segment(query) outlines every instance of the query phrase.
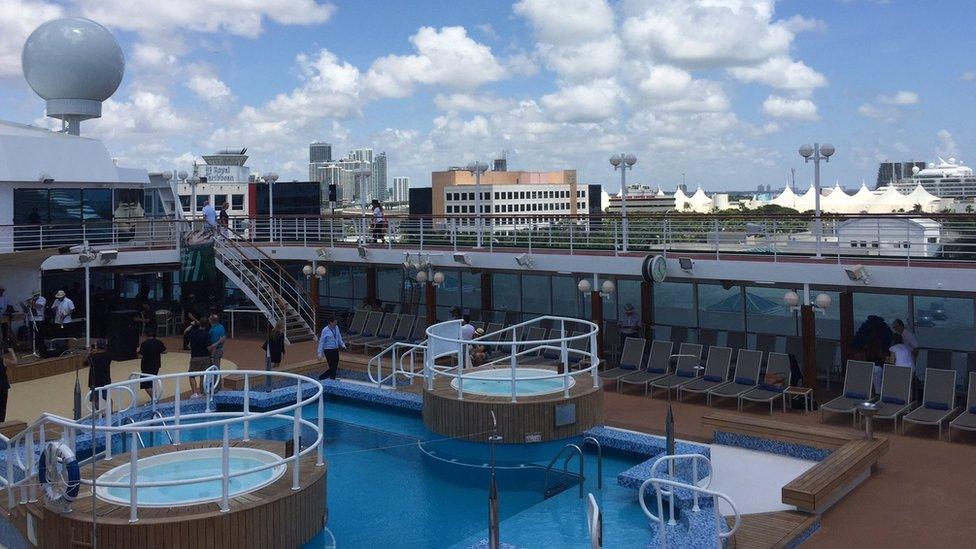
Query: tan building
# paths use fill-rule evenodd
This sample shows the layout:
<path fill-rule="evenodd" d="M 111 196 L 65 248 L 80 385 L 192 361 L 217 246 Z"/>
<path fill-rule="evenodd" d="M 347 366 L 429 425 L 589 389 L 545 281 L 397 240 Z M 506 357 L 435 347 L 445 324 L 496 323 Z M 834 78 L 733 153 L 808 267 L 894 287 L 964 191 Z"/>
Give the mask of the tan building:
<path fill-rule="evenodd" d="M 586 188 L 578 189 L 576 169 L 549 172 L 507 171 L 488 171 L 481 176 L 482 208 L 485 214 L 501 217 L 512 216 L 513 225 L 517 216 L 528 216 L 573 215 L 586 212 L 587 204 Z M 475 176 L 466 170 L 454 169 L 432 173 L 432 214 L 437 215 L 475 214 Z"/>

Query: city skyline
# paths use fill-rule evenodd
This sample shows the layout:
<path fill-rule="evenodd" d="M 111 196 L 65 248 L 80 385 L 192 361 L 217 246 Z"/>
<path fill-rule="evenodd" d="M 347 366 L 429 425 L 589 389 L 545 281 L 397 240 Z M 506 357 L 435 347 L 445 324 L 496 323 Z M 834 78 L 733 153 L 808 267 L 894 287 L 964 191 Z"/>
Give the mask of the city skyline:
<path fill-rule="evenodd" d="M 188 168 L 201 151 L 247 146 L 254 166 L 280 173 L 282 180 L 306 178 L 309 143 L 323 139 L 337 151 L 365 147 L 387 152 L 390 167 L 419 187 L 430 185 L 430 173 L 474 160 L 489 162 L 506 151 L 510 170 L 545 170 L 566 166 L 578 169 L 580 182 L 619 187 L 606 158 L 620 151 L 638 154 L 632 180 L 673 190 L 685 173 L 689 188 L 702 184 L 710 191 L 754 189 L 759 183 L 782 187 L 795 167 L 798 187 L 806 188 L 813 174 L 794 151 L 805 142 L 830 141 L 839 152 L 824 169 L 824 182 L 853 188 L 876 179 L 879 160 L 933 162 L 938 154 L 965 159 L 976 143 L 961 117 L 976 92 L 976 68 L 965 55 L 975 43 L 967 29 L 975 17 L 955 4 L 915 6 L 892 2 L 830 0 L 817 4 L 763 0 L 717 2 L 549 0 L 405 7 L 375 0 L 356 3 L 276 0 L 257 6 L 208 2 L 178 3 L 169 11 L 123 2 L 0 0 L 0 98 L 0 119 L 51 127 L 43 115 L 43 104 L 21 80 L 19 52 L 27 33 L 38 23 L 62 14 L 89 16 L 111 28 L 127 58 L 126 76 L 117 95 L 105 103 L 103 117 L 86 125 L 82 134 L 103 139 L 122 164 L 157 169 Z M 358 33 L 354 24 L 370 12 L 378 35 Z"/>

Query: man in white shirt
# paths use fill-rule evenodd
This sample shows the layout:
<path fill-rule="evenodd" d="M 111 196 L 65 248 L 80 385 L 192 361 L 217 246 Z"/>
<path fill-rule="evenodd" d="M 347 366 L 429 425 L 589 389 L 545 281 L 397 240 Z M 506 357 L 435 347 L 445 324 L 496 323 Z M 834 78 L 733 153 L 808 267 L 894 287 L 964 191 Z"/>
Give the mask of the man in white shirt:
<path fill-rule="evenodd" d="M 619 345 L 622 350 L 625 342 L 628 337 L 636 338 L 640 337 L 641 322 L 639 316 L 636 312 L 634 307 L 631 303 L 627 303 L 624 308 L 624 312 L 619 322 L 620 328 L 620 340 Z"/>
<path fill-rule="evenodd" d="M 901 319 L 897 319 L 893 322 L 892 327 L 893 331 L 901 336 L 903 343 L 911 349 L 913 355 L 917 355 L 919 346 L 918 341 L 914 333 L 908 330 L 904 323 Z"/>
<path fill-rule="evenodd" d="M 67 297 L 64 291 L 60 289 L 55 296 L 55 300 L 52 305 L 52 309 L 54 313 L 54 322 L 63 328 L 65 324 L 68 324 L 72 321 L 71 316 L 75 309 L 75 305 L 71 299 Z"/>
<path fill-rule="evenodd" d="M 206 200 L 202 213 L 204 218 L 205 228 L 210 229 L 216 229 L 217 225 L 217 215 L 216 211 L 214 207 L 209 200 Z"/>
<path fill-rule="evenodd" d="M 470 322 L 470 315 L 465 314 L 462 318 L 461 335 L 461 340 L 470 340 L 474 338 L 476 327 Z"/>

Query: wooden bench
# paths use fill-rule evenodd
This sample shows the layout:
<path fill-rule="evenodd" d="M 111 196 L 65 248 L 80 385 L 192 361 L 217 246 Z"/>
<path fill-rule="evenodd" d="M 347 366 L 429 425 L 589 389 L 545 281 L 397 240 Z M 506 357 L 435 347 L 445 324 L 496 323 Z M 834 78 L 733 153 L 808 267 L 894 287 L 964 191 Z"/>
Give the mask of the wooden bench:
<path fill-rule="evenodd" d="M 327 363 L 323 360 L 315 359 L 311 360 L 283 365 L 274 371 L 291 373 L 316 377 L 327 368 Z M 222 385 L 225 389 L 232 390 L 243 390 L 244 386 L 244 378 L 243 374 L 229 373 L 222 376 Z M 261 387 L 265 383 L 263 377 L 256 379 L 252 377 L 251 384 L 251 388 Z"/>
<path fill-rule="evenodd" d="M 702 424 L 713 427 L 717 431 L 727 432 L 830 450 L 828 456 L 782 488 L 782 502 L 804 511 L 821 514 L 872 473 L 881 456 L 888 452 L 888 438 L 876 436 L 873 440 L 864 440 L 860 433 L 838 430 L 826 427 L 797 425 L 749 415 L 724 412 L 713 412 L 702 417 Z"/>

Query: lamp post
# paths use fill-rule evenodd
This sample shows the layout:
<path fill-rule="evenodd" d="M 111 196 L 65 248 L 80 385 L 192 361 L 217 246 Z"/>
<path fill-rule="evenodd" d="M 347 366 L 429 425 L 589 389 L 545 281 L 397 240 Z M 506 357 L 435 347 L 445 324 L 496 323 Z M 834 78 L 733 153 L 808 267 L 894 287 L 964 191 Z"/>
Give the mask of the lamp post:
<path fill-rule="evenodd" d="M 354 172 L 355 176 L 358 182 L 359 188 L 360 201 L 362 212 L 362 237 L 365 243 L 367 231 L 367 223 L 366 219 L 367 215 L 368 180 L 372 173 L 371 163 L 365 162 L 360 162 Z"/>
<path fill-rule="evenodd" d="M 481 176 L 488 170 L 488 166 L 485 162 L 476 161 L 468 164 L 466 170 L 474 175 L 475 179 L 475 183 L 476 239 L 476 248 L 482 248 L 483 219 L 481 184 Z"/>
<path fill-rule="evenodd" d="M 622 235 L 622 248 L 624 252 L 628 252 L 628 223 L 626 207 L 626 197 L 627 193 L 626 180 L 626 170 L 632 169 L 638 158 L 633 154 L 627 153 L 620 153 L 612 156 L 609 160 L 615 170 L 620 170 L 621 174 L 621 189 L 620 193 L 621 203 Z"/>
<path fill-rule="evenodd" d="M 268 184 L 269 192 L 269 214 L 270 240 L 274 240 L 274 203 L 273 190 L 274 184 L 278 179 L 278 174 L 271 172 L 267 172 L 262 177 L 264 181 Z"/>
<path fill-rule="evenodd" d="M 835 149 L 831 144 L 825 143 L 822 145 L 818 143 L 814 143 L 812 147 L 808 145 L 801 146 L 798 151 L 801 156 L 805 159 L 805 163 L 812 160 L 814 165 L 815 211 L 816 253 L 817 258 L 822 258 L 822 233 L 821 206 L 820 163 L 822 161 L 829 162 L 829 158 L 835 153 Z"/>
<path fill-rule="evenodd" d="M 190 218 L 192 223 L 196 216 L 197 186 L 200 182 L 199 176 L 195 173 L 188 179 L 184 178 L 191 188 Z M 181 175 L 185 173 L 181 171 Z"/>

